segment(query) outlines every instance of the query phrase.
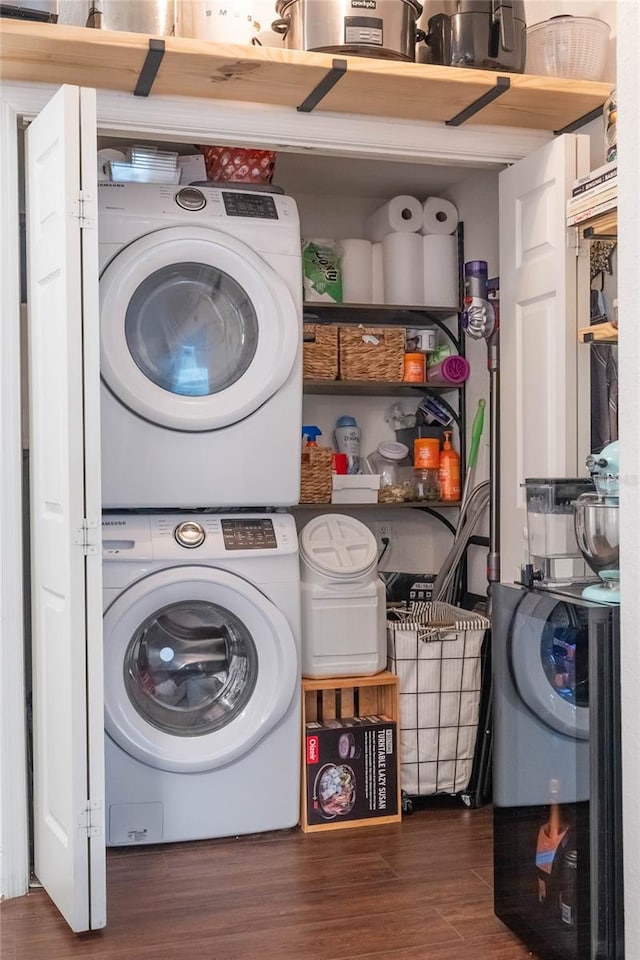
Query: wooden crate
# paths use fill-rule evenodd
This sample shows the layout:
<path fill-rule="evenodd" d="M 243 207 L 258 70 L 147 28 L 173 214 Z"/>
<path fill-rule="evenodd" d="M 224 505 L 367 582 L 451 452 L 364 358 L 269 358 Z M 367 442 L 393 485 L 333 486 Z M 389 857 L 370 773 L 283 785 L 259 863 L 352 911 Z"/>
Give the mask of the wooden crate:
<path fill-rule="evenodd" d="M 399 768 L 399 693 L 397 676 L 387 670 L 369 677 L 359 677 L 320 679 L 303 678 L 302 685 L 301 815 L 300 824 L 304 832 L 314 832 L 371 826 L 400 822 L 402 818 L 401 794 Z M 307 817 L 306 780 L 306 723 L 312 721 L 320 721 L 370 715 L 383 715 L 396 722 L 396 743 L 397 813 L 388 816 L 338 822 L 334 821 L 323 824 L 309 824 Z"/>

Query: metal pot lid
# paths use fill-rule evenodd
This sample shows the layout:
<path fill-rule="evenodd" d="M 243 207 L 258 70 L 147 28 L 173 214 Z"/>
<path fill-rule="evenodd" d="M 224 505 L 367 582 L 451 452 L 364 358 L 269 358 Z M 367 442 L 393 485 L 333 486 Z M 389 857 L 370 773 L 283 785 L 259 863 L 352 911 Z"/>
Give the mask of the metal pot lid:
<path fill-rule="evenodd" d="M 300 535 L 300 554 L 309 567 L 323 575 L 341 579 L 352 579 L 360 576 L 376 566 L 377 560 L 377 543 L 371 531 L 361 522 L 350 516 L 339 514 L 326 514 L 313 519 L 306 524 Z"/>

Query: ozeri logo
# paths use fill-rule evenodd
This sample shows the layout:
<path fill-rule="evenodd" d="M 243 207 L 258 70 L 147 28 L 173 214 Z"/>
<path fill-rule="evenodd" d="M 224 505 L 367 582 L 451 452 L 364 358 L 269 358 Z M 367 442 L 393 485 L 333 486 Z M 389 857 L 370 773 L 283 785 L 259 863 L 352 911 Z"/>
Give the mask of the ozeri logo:
<path fill-rule="evenodd" d="M 307 764 L 316 764 L 319 760 L 319 737 L 314 735 L 312 736 L 307 736 L 307 751 L 306 749 Z"/>
<path fill-rule="evenodd" d="M 375 0 L 351 0 L 351 7 L 361 9 L 372 10 L 376 9 L 377 4 Z"/>

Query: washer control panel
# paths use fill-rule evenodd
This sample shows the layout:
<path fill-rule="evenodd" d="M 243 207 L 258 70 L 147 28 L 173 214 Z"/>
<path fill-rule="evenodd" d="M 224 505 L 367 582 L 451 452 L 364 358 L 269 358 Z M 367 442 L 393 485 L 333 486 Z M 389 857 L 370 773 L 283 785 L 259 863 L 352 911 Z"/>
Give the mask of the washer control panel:
<path fill-rule="evenodd" d="M 190 549 L 200 546 L 205 541 L 205 532 L 201 524 L 196 521 L 189 520 L 181 523 L 175 527 L 174 534 L 176 541 L 183 547 Z"/>
<path fill-rule="evenodd" d="M 249 520 L 245 519 L 222 519 L 221 524 L 225 550 L 276 549 L 278 545 L 272 519 L 261 518 Z"/>
<path fill-rule="evenodd" d="M 230 514 L 203 513 L 187 514 L 154 512 L 149 514 L 123 514 L 107 513 L 103 518 L 103 559 L 145 563 L 164 559 L 184 563 L 203 563 L 226 558 L 236 560 L 241 559 L 243 554 L 256 559 L 261 556 L 272 557 L 283 554 L 297 554 L 298 544 L 294 518 L 289 514 Z"/>

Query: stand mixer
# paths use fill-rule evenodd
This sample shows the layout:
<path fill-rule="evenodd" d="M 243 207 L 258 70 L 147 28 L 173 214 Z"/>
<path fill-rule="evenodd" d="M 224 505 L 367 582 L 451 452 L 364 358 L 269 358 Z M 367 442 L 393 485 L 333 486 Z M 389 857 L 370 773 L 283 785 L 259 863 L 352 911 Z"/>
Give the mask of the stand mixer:
<path fill-rule="evenodd" d="M 616 604 L 620 603 L 619 576 L 619 446 L 617 440 L 605 447 L 600 454 L 591 454 L 585 462 L 591 474 L 597 494 L 584 494 L 575 501 L 575 530 L 578 546 L 586 562 L 603 582 L 587 586 L 581 595 L 586 599 L 602 603 Z"/>

